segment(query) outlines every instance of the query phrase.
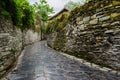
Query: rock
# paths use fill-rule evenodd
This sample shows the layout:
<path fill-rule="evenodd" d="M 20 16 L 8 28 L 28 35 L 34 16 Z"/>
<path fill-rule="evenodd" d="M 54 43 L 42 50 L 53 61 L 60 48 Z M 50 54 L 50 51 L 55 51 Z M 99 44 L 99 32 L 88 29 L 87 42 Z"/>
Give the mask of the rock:
<path fill-rule="evenodd" d="M 110 16 L 107 16 L 99 18 L 99 21 L 103 21 L 102 22 L 110 19 Z"/>
<path fill-rule="evenodd" d="M 82 25 L 83 23 L 83 21 L 81 21 L 77 24 Z"/>
<path fill-rule="evenodd" d="M 91 15 L 91 19 L 95 19 L 96 18 L 96 14 L 95 13 L 92 17 Z"/>
<path fill-rule="evenodd" d="M 108 30 L 104 32 L 107 33 L 105 34 L 112 33 L 114 32 L 114 30 Z"/>
<path fill-rule="evenodd" d="M 94 25 L 98 23 L 98 19 L 93 19 L 95 20 L 91 20 L 89 23 L 89 24 Z"/>
<path fill-rule="evenodd" d="M 114 18 L 120 15 L 120 13 L 111 13 L 110 17 L 113 18 Z"/>
<path fill-rule="evenodd" d="M 84 23 L 86 23 L 90 20 L 90 16 L 86 17 L 84 17 L 83 20 Z"/>
<path fill-rule="evenodd" d="M 102 27 L 109 27 L 110 23 L 104 23 L 103 22 Z"/>
<path fill-rule="evenodd" d="M 113 25 L 111 26 L 118 24 L 119 26 L 120 22 L 120 21 L 116 21 L 110 24 Z"/>

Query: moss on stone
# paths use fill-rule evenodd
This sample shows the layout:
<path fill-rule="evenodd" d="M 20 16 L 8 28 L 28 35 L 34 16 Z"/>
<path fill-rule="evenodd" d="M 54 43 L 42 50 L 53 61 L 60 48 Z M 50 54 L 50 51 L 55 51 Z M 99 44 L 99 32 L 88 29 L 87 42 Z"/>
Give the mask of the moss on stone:
<path fill-rule="evenodd" d="M 111 13 L 111 18 L 114 18 L 120 15 L 120 13 Z"/>
<path fill-rule="evenodd" d="M 59 50 L 60 50 L 65 46 L 66 40 L 65 31 L 63 30 L 58 33 L 57 34 L 56 38 L 55 39 L 53 47 L 54 45 L 54 49 Z"/>
<path fill-rule="evenodd" d="M 49 32 L 52 32 L 57 31 L 57 32 L 63 29 L 66 25 L 68 20 L 69 14 L 69 12 L 63 12 L 63 13 L 59 15 L 51 20 L 50 19 L 47 23 L 47 28 L 49 28 Z"/>
<path fill-rule="evenodd" d="M 112 3 L 115 7 L 115 5 L 120 5 L 120 1 L 114 0 L 112 2 Z"/>

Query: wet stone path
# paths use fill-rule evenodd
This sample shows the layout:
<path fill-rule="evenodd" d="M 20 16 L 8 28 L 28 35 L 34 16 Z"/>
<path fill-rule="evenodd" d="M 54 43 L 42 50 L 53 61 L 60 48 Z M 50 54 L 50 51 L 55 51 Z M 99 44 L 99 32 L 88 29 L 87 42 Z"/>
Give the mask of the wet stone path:
<path fill-rule="evenodd" d="M 28 46 L 23 50 L 22 55 L 21 55 L 17 65 L 15 69 L 11 72 L 3 79 L 1 80 L 120 80 L 120 76 L 116 76 L 116 75 L 105 72 L 91 68 L 81 63 L 76 60 L 71 59 L 67 57 L 52 49 L 45 46 L 46 42 L 47 41 L 42 41 Z"/>

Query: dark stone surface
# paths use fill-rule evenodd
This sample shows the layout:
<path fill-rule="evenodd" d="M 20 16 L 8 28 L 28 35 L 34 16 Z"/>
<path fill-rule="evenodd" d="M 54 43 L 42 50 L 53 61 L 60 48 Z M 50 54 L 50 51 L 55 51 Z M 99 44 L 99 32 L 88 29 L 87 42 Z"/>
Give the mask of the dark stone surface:
<path fill-rule="evenodd" d="M 120 76 L 119 76 L 105 72 L 95 69 L 89 67 L 81 63 L 76 60 L 74 60 L 63 55 L 58 52 L 57 52 L 46 46 L 45 47 L 46 41 L 42 41 L 37 43 L 36 43 L 32 45 L 27 46 L 23 51 L 22 55 L 21 56 L 15 69 L 12 71 L 3 79 L 1 80 L 120 80 Z"/>

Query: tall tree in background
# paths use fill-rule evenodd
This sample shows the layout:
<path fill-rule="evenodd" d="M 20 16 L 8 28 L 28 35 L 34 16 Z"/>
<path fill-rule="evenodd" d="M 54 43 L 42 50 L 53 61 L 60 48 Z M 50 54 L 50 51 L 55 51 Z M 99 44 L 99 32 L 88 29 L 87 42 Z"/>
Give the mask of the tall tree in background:
<path fill-rule="evenodd" d="M 82 6 L 85 2 L 90 1 L 88 0 L 83 0 L 76 2 L 74 2 L 70 0 L 68 3 L 66 3 L 64 7 L 69 10 L 71 10 L 76 7 Z"/>
<path fill-rule="evenodd" d="M 47 21 L 49 17 L 48 15 L 53 12 L 53 8 L 49 6 L 49 4 L 45 1 L 47 0 L 40 0 L 39 4 L 37 1 L 34 5 L 36 12 L 37 13 L 38 13 L 42 21 L 41 22 L 41 40 L 42 38 L 42 28 L 44 28 L 46 20 Z"/>
<path fill-rule="evenodd" d="M 77 2 L 69 1 L 65 6 L 66 9 L 70 10 L 79 5 L 78 4 Z"/>
<path fill-rule="evenodd" d="M 36 11 L 39 15 L 42 20 L 43 21 L 47 21 L 48 17 L 49 14 L 53 12 L 53 8 L 48 5 L 50 4 L 47 4 L 46 0 L 40 0 L 39 4 L 37 1 L 34 5 Z"/>

